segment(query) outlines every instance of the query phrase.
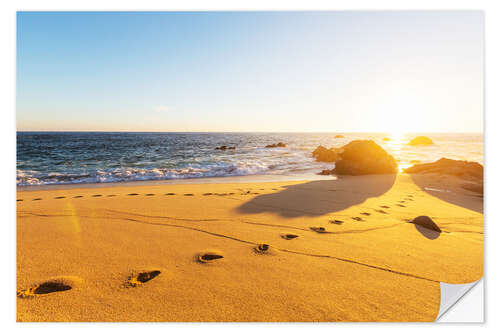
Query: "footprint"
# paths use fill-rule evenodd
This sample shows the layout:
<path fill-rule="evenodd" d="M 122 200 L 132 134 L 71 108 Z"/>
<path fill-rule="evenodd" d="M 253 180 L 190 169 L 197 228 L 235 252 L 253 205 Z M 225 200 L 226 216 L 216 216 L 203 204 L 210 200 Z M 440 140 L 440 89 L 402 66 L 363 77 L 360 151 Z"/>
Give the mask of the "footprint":
<path fill-rule="evenodd" d="M 400 204 L 396 204 L 397 206 L 402 207 L 407 207 L 404 205 Z"/>
<path fill-rule="evenodd" d="M 289 233 L 282 233 L 284 234 L 279 235 L 283 238 L 287 240 L 295 239 L 295 238 L 299 237 L 298 235 Z"/>
<path fill-rule="evenodd" d="M 259 254 L 274 254 L 274 251 L 272 251 L 271 246 L 263 243 L 264 244 L 260 244 L 255 247 L 254 246 L 254 251 Z"/>
<path fill-rule="evenodd" d="M 126 286 L 131 287 L 136 287 L 141 286 L 145 283 L 153 279 L 162 273 L 158 270 L 153 270 L 151 271 L 144 271 L 132 274 L 128 279 L 126 283 Z"/>
<path fill-rule="evenodd" d="M 341 220 L 338 220 L 334 219 L 336 220 L 331 220 L 328 222 L 333 224 L 340 225 L 341 225 L 345 222 Z"/>
<path fill-rule="evenodd" d="M 108 197 L 112 197 L 117 196 L 113 194 L 109 194 L 109 195 L 106 196 Z"/>
<path fill-rule="evenodd" d="M 409 194 L 408 193 L 407 197 L 413 197 L 413 195 Z"/>
<path fill-rule="evenodd" d="M 388 214 L 386 211 L 378 209 L 375 210 L 375 211 L 382 214 Z"/>
<path fill-rule="evenodd" d="M 380 206 L 379 207 L 387 209 L 388 208 L 390 208 L 390 206 L 384 205 Z"/>
<path fill-rule="evenodd" d="M 236 193 L 232 192 L 230 193 L 228 194 L 230 195 L 234 195 Z"/>
<path fill-rule="evenodd" d="M 415 201 L 411 198 L 405 198 L 405 200 L 411 201 Z"/>
<path fill-rule="evenodd" d="M 214 193 L 209 192 L 207 193 L 202 194 L 205 196 L 209 196 L 213 194 Z"/>
<path fill-rule="evenodd" d="M 361 212 L 363 213 L 359 213 L 366 216 L 370 216 L 371 214 L 367 212 Z"/>
<path fill-rule="evenodd" d="M 221 254 L 215 251 L 211 251 L 209 252 L 205 252 L 201 253 L 197 256 L 197 260 L 201 263 L 208 263 L 216 261 L 224 258 L 225 257 Z"/>
<path fill-rule="evenodd" d="M 323 227 L 310 227 L 310 229 L 318 233 L 330 233 Z"/>
<path fill-rule="evenodd" d="M 19 202 L 24 200 L 23 199 L 18 199 L 15 201 Z"/>
<path fill-rule="evenodd" d="M 129 193 L 128 196 L 136 196 L 139 194 L 137 193 Z"/>
<path fill-rule="evenodd" d="M 55 199 L 63 199 L 67 197 L 64 196 L 59 196 L 57 197 L 53 198 Z"/>
<path fill-rule="evenodd" d="M 99 194 L 94 194 L 96 195 L 92 195 L 92 197 L 100 197 L 103 195 Z"/>
<path fill-rule="evenodd" d="M 360 221 L 365 221 L 360 217 L 352 217 L 353 220 Z"/>
<path fill-rule="evenodd" d="M 144 195 L 146 196 L 153 196 L 156 194 L 149 193 L 147 194 Z"/>
<path fill-rule="evenodd" d="M 169 196 L 176 195 L 175 193 L 166 193 L 165 195 Z"/>
<path fill-rule="evenodd" d="M 193 196 L 195 195 L 191 193 L 188 193 L 184 194 L 184 196 Z"/>
<path fill-rule="evenodd" d="M 400 203 L 405 203 L 405 201 L 397 201 Z"/>
<path fill-rule="evenodd" d="M 33 201 L 37 201 L 42 200 L 42 198 L 34 198 Z"/>
<path fill-rule="evenodd" d="M 76 195 L 78 196 L 74 196 L 73 198 L 81 198 L 84 196 L 80 195 Z"/>
<path fill-rule="evenodd" d="M 262 188 L 258 190 L 265 191 L 263 190 L 266 190 Z"/>
<path fill-rule="evenodd" d="M 40 295 L 44 295 L 52 293 L 65 291 L 73 289 L 77 283 L 81 282 L 81 279 L 74 277 L 58 277 L 35 285 L 27 289 L 17 291 L 17 297 L 23 298 L 34 297 Z"/>

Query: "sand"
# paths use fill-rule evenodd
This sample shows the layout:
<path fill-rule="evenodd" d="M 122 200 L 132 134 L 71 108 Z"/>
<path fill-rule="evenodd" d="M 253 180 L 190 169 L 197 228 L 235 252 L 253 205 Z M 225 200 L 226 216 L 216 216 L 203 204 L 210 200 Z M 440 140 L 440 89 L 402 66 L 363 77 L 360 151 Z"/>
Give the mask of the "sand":
<path fill-rule="evenodd" d="M 17 321 L 433 321 L 438 314 L 440 299 L 439 282 L 466 283 L 480 279 L 483 274 L 483 198 L 460 187 L 461 181 L 452 177 L 397 174 L 396 175 L 341 177 L 336 180 L 269 182 L 151 185 L 96 187 L 59 187 L 53 190 L 17 191 Z M 440 229 L 441 233 L 410 223 L 416 216 L 429 216 Z"/>

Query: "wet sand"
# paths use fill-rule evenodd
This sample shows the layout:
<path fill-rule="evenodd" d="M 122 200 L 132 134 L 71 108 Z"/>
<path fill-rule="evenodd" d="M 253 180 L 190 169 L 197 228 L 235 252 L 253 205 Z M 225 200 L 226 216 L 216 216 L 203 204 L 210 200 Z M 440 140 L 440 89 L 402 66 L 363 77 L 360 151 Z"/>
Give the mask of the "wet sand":
<path fill-rule="evenodd" d="M 483 230 L 482 197 L 461 187 L 461 181 L 453 177 L 397 175 L 328 178 L 304 181 L 76 187 L 23 191 L 17 192 L 17 321 L 433 321 L 438 314 L 440 298 L 439 282 L 466 283 L 478 280 L 483 274 Z M 430 217 L 441 229 L 441 233 L 409 222 L 421 215 Z"/>

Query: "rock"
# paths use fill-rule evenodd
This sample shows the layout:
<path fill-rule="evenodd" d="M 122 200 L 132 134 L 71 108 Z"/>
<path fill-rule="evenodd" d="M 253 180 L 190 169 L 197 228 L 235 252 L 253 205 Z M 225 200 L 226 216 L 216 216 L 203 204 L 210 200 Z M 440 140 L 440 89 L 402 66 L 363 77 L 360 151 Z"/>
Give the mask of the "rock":
<path fill-rule="evenodd" d="M 404 172 L 411 174 L 414 173 L 434 173 L 451 175 L 466 179 L 479 181 L 483 182 L 483 166 L 477 162 L 473 162 L 456 160 L 446 158 L 442 158 L 437 161 L 432 163 L 418 164 L 408 168 L 404 169 Z"/>
<path fill-rule="evenodd" d="M 340 158 L 338 149 L 332 148 L 328 149 L 322 146 L 319 146 L 312 152 L 312 156 L 319 162 L 334 162 L 338 160 Z"/>
<path fill-rule="evenodd" d="M 278 142 L 280 143 L 267 145 L 266 144 L 265 148 L 275 148 L 280 147 L 282 148 L 287 147 L 285 146 L 287 145 L 282 142 Z"/>
<path fill-rule="evenodd" d="M 222 146 L 214 148 L 217 150 L 224 150 L 228 149 L 233 150 L 235 149 L 234 145 L 233 147 L 229 147 L 225 145 Z"/>
<path fill-rule="evenodd" d="M 395 159 L 390 155 L 380 146 L 372 140 L 354 140 L 341 148 L 340 156 L 340 160 L 335 162 L 335 167 L 333 171 L 336 174 L 359 175 L 374 174 L 397 173 L 398 169 Z"/>
<path fill-rule="evenodd" d="M 318 174 L 321 175 L 333 175 L 334 173 L 334 169 L 325 169 L 327 170 L 323 170 Z"/>
<path fill-rule="evenodd" d="M 425 228 L 439 232 L 441 232 L 441 230 L 439 227 L 430 217 L 426 216 L 421 216 L 417 217 L 410 222 L 411 223 L 418 225 Z"/>
<path fill-rule="evenodd" d="M 407 144 L 410 145 L 414 145 L 412 146 L 419 145 L 433 145 L 434 143 L 431 139 L 425 136 L 419 136 L 414 138 Z"/>
<path fill-rule="evenodd" d="M 342 135 L 335 135 L 334 138 L 346 138 Z"/>

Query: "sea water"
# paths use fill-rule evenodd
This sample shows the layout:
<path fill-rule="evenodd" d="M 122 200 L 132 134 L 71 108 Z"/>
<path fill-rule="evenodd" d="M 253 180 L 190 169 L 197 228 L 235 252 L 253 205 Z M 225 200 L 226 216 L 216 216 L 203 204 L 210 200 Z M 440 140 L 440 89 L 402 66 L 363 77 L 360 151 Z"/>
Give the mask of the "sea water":
<path fill-rule="evenodd" d="M 412 134 L 396 135 L 375 133 L 148 133 L 126 132 L 17 132 L 17 186 L 57 184 L 98 183 L 150 180 L 158 180 L 255 175 L 292 176 L 299 178 L 318 174 L 321 170 L 333 168 L 334 163 L 321 163 L 313 160 L 311 153 L 318 146 L 339 147 L 357 139 L 372 139 L 395 157 L 401 170 L 415 163 L 433 162 L 442 157 L 483 163 L 483 134 Z M 428 146 L 409 146 L 407 141 L 418 135 L 427 135 L 436 144 Z M 286 148 L 266 148 L 264 146 L 284 141 Z M 222 145 L 235 146 L 235 150 L 218 150 L 214 148 Z M 339 134 L 344 138 L 335 138 Z"/>

